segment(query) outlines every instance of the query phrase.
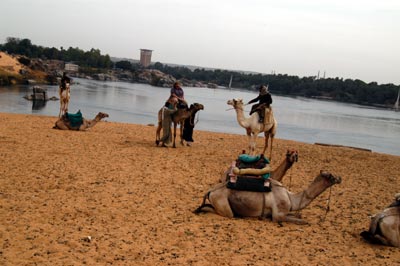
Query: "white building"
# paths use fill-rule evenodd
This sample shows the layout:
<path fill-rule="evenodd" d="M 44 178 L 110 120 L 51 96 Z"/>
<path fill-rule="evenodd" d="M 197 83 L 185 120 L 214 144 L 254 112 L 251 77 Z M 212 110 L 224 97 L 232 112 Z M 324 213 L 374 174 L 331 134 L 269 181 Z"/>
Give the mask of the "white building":
<path fill-rule="evenodd" d="M 78 72 L 79 70 L 79 66 L 75 64 L 70 63 L 66 63 L 64 67 L 65 71 L 72 72 Z"/>

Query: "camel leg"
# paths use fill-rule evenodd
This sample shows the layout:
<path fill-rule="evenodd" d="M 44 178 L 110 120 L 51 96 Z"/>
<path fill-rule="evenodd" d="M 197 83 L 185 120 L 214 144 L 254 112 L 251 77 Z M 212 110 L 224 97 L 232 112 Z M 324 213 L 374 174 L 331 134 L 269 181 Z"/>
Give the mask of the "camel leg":
<path fill-rule="evenodd" d="M 297 218 L 281 212 L 282 213 L 279 213 L 273 214 L 272 218 L 273 222 L 279 222 L 277 223 L 284 222 L 289 222 L 297 224 L 302 225 L 308 224 L 309 223 L 299 218 Z"/>
<path fill-rule="evenodd" d="M 249 154 L 251 155 L 255 155 L 256 153 L 256 145 L 257 135 L 253 133 L 250 138 L 251 139 L 250 143 L 251 147 L 250 152 Z"/>
<path fill-rule="evenodd" d="M 250 154 L 251 144 L 251 131 L 248 129 L 246 129 L 246 134 L 248 138 L 248 151 Z"/>
<path fill-rule="evenodd" d="M 274 137 L 272 134 L 271 138 L 270 147 L 270 156 L 269 160 L 272 161 L 272 155 L 273 141 Z"/>
<path fill-rule="evenodd" d="M 162 127 L 162 121 L 159 121 L 158 124 L 156 131 L 156 140 L 155 142 L 157 147 L 159 145 L 160 141 L 160 135 Z"/>
<path fill-rule="evenodd" d="M 69 101 L 67 98 L 67 101 L 65 103 L 64 113 L 66 113 L 68 110 Z"/>
<path fill-rule="evenodd" d="M 59 120 L 54 124 L 56 125 L 52 128 L 64 130 L 69 130 L 69 128 L 60 120 Z"/>
<path fill-rule="evenodd" d="M 184 123 L 182 120 L 180 123 L 180 142 L 183 147 L 184 144 L 183 137 L 183 133 Z"/>
<path fill-rule="evenodd" d="M 233 212 L 230 206 L 227 195 L 219 193 L 216 190 L 214 193 L 210 193 L 209 198 L 209 200 L 212 206 L 213 206 L 216 213 L 224 217 L 233 218 L 234 216 Z"/>
<path fill-rule="evenodd" d="M 60 119 L 62 115 L 63 105 L 62 99 L 60 99 L 60 106 L 59 117 Z"/>
<path fill-rule="evenodd" d="M 267 151 L 269 137 L 269 133 L 268 132 L 264 132 L 265 137 L 265 141 L 264 146 L 262 153 L 263 154 L 265 155 L 266 149 Z"/>
<path fill-rule="evenodd" d="M 176 148 L 176 141 L 175 143 L 176 139 L 176 135 L 177 123 L 174 123 L 174 128 L 173 143 L 173 148 Z"/>

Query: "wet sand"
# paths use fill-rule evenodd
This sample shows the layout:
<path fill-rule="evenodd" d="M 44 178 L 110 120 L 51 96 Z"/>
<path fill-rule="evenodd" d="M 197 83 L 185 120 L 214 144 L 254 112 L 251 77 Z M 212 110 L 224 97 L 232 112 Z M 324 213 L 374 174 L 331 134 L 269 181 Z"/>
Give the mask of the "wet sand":
<path fill-rule="evenodd" d="M 200 205 L 203 196 L 212 185 L 216 184 L 232 160 L 247 147 L 247 136 L 239 135 L 195 131 L 193 147 L 162 148 L 155 146 L 155 127 L 151 126 L 106 122 L 101 122 L 86 132 L 52 130 L 56 117 L 51 117 L 0 113 L 0 265 L 393 265 L 400 264 L 400 250 L 396 248 L 372 245 L 360 238 L 359 233 L 369 227 L 369 217 L 392 202 L 394 194 L 400 191 L 400 157 L 342 147 L 330 147 L 277 139 L 274 143 L 272 167 L 276 167 L 283 159 L 287 149 L 296 149 L 299 153 L 299 160 L 282 180 L 294 192 L 303 190 L 323 168 L 342 177 L 342 183 L 331 188 L 330 209 L 326 214 L 329 193 L 328 189 L 300 213 L 310 225 L 298 225 L 285 223 L 281 226 L 267 219 L 247 218 L 228 219 L 211 213 L 196 215 L 191 212 Z M 263 139 L 259 138 L 258 147 L 260 151 Z"/>

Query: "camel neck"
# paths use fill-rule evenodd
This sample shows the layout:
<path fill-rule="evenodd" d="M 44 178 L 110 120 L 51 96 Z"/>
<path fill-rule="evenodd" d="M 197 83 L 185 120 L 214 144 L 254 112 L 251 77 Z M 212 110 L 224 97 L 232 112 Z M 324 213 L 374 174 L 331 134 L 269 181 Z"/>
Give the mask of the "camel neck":
<path fill-rule="evenodd" d="M 320 176 L 318 176 L 309 186 L 308 188 L 307 188 L 303 191 L 295 194 L 289 193 L 289 197 L 291 202 L 291 211 L 295 211 L 303 209 L 309 205 L 313 200 L 328 188 L 334 184 L 331 183 L 325 179 Z"/>
<path fill-rule="evenodd" d="M 288 170 L 292 167 L 293 163 L 291 162 L 286 158 L 282 161 L 282 162 L 271 174 L 271 178 L 276 180 L 280 182 L 285 175 Z"/>

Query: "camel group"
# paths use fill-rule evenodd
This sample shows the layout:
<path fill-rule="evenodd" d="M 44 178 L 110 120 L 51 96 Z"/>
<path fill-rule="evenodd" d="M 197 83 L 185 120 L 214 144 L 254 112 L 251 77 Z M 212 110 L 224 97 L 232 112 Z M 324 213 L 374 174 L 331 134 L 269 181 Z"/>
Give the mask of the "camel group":
<path fill-rule="evenodd" d="M 183 137 L 183 128 L 185 119 L 189 119 L 190 117 L 194 117 L 198 111 L 203 110 L 204 110 L 204 106 L 202 104 L 198 103 L 194 103 L 188 108 L 178 108 L 177 113 L 173 114 L 172 119 L 174 131 L 173 136 L 173 148 L 176 148 L 176 134 L 177 126 L 180 125 L 180 142 L 182 146 L 184 144 Z M 163 117 L 162 113 L 163 109 L 162 107 L 158 112 L 158 125 L 156 131 L 156 140 L 155 142 L 157 146 L 159 145 L 160 141 L 160 136 L 162 127 Z"/>
<path fill-rule="evenodd" d="M 91 120 L 81 117 L 79 125 L 74 125 L 69 118 L 70 114 L 67 113 L 70 99 L 70 84 L 69 82 L 65 84 L 64 90 L 60 84 L 59 90 L 60 102 L 60 107 L 58 119 L 53 127 L 54 129 L 67 130 L 74 130 L 83 131 L 88 129 L 92 127 L 98 123 L 98 122 L 104 118 L 109 117 L 109 115 L 105 113 L 100 112 L 96 115 L 94 119 Z"/>
<path fill-rule="evenodd" d="M 301 210 L 310 204 L 314 199 L 328 188 L 336 184 L 340 184 L 342 180 L 340 176 L 335 176 L 331 173 L 322 171 L 306 189 L 301 192 L 295 193 L 290 192 L 282 185 L 281 181 L 286 173 L 297 159 L 297 152 L 293 152 L 288 154 L 279 166 L 271 172 L 270 183 L 271 181 L 271 192 L 259 192 L 235 190 L 227 188 L 226 184 L 228 181 L 221 183 L 211 189 L 204 195 L 202 205 L 195 210 L 196 213 L 211 211 L 225 217 L 232 218 L 235 216 L 244 217 L 259 217 L 263 218 L 270 217 L 275 222 L 291 222 L 299 224 L 305 224 L 305 221 L 292 215 L 291 212 Z"/>
<path fill-rule="evenodd" d="M 299 224 L 308 223 L 293 213 L 303 209 L 327 189 L 342 182 L 342 177 L 321 170 L 309 186 L 302 191 L 295 193 L 288 190 L 282 183 L 284 176 L 297 160 L 299 154 L 295 151 L 288 152 L 281 163 L 273 170 L 266 166 L 271 177 L 267 180 L 270 186 L 270 192 L 257 192 L 231 189 L 226 186 L 229 181 L 229 172 L 232 171 L 232 167 L 225 172 L 221 182 L 212 188 L 204 195 L 202 203 L 194 212 L 198 214 L 204 212 L 213 212 L 219 215 L 230 218 L 237 217 L 252 217 L 269 218 L 276 223 L 289 222 Z M 257 111 L 247 118 L 244 113 L 244 104 L 242 99 L 233 99 L 226 102 L 235 109 L 238 124 L 245 129 L 249 140 L 249 155 L 256 155 L 256 140 L 259 133 L 264 132 L 265 140 L 262 156 L 270 146 L 269 158 L 271 161 L 273 142 L 277 128 L 277 122 L 274 117 L 272 108 L 267 108 L 264 123 L 260 123 Z M 372 217 L 369 230 L 361 233 L 362 237 L 370 242 L 393 246 L 400 247 L 400 195 L 396 195 L 396 201 L 382 212 Z M 94 119 L 90 120 L 83 118 L 81 124 L 77 126 L 72 124 L 67 113 L 70 96 L 70 90 L 68 85 L 67 89 L 60 90 L 60 109 L 59 118 L 56 122 L 54 128 L 65 130 L 85 130 L 91 128 L 104 118 L 109 116 L 105 113 L 99 112 Z M 176 134 L 177 126 L 180 125 L 180 144 L 185 144 L 182 136 L 184 120 L 195 116 L 197 112 L 204 109 L 203 104 L 195 103 L 189 108 L 181 108 L 171 117 L 174 126 L 173 137 L 173 147 L 176 148 Z M 158 113 L 158 125 L 156 131 L 156 145 L 159 145 L 163 118 L 161 109 Z"/>
<path fill-rule="evenodd" d="M 300 210 L 308 206 L 311 202 L 315 198 L 328 188 L 336 184 L 340 184 L 342 180 L 340 176 L 336 176 L 330 173 L 321 170 L 319 175 L 315 177 L 313 182 L 304 190 L 295 194 L 285 188 L 281 181 L 288 168 L 292 166 L 287 157 L 275 170 L 270 172 L 271 192 L 259 192 L 235 190 L 227 188 L 227 181 L 221 183 L 211 189 L 204 195 L 202 205 L 195 210 L 196 213 L 211 211 L 223 216 L 231 218 L 235 216 L 246 217 L 269 217 L 276 222 L 291 222 L 299 224 L 305 224 L 305 221 L 292 215 L 292 212 Z M 263 149 L 261 154 L 265 154 L 270 140 L 270 148 L 269 159 L 272 160 L 272 150 L 273 140 L 276 134 L 277 128 L 277 122 L 274 117 L 273 112 L 271 107 L 267 108 L 264 123 L 259 123 L 259 116 L 257 112 L 254 113 L 247 118 L 244 113 L 244 104 L 242 99 L 232 99 L 226 103 L 232 106 L 236 112 L 236 116 L 238 124 L 245 129 L 249 140 L 249 154 L 256 154 L 256 140 L 260 132 L 264 132 L 265 140 Z M 372 217 L 369 230 L 361 233 L 363 238 L 373 243 L 377 243 L 391 246 L 400 247 L 400 194 L 398 194 L 394 203 L 380 213 Z"/>
<path fill-rule="evenodd" d="M 73 130 L 84 131 L 94 126 L 100 121 L 104 118 L 109 117 L 109 115 L 105 113 L 99 112 L 95 117 L 94 119 L 90 120 L 83 118 L 82 117 L 82 122 L 81 124 L 76 126 L 71 123 L 70 119 L 68 119 L 68 115 L 67 113 L 63 114 L 61 118 L 60 118 L 55 122 L 54 129 L 67 130 Z"/>

